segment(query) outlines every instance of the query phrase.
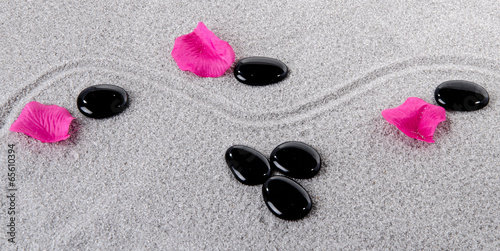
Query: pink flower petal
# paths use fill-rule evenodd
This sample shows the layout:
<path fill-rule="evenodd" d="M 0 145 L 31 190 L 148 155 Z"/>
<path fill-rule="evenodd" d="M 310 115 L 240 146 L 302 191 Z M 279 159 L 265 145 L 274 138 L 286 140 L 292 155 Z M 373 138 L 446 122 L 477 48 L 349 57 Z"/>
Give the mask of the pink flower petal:
<path fill-rule="evenodd" d="M 70 136 L 68 133 L 70 124 L 74 118 L 71 115 L 65 108 L 54 105 L 44 105 L 34 101 L 32 101 L 25 106 L 16 121 L 11 125 L 10 130 L 14 132 L 20 132 L 39 140 L 43 142 L 56 142 L 64 140 Z"/>
<path fill-rule="evenodd" d="M 409 137 L 431 143 L 434 142 L 433 137 L 435 131 L 439 123 L 446 120 L 445 108 L 427 103 L 423 100 L 415 97 L 409 97 L 400 107 L 389 109 L 382 111 L 382 116 L 390 123 L 394 125 Z"/>
<path fill-rule="evenodd" d="M 217 77 L 222 76 L 235 60 L 235 54 L 232 48 L 227 42 L 220 39 L 201 22 L 199 22 L 195 30 L 191 33 L 179 37 L 175 40 L 174 47 L 171 54 L 180 69 L 184 71 L 190 71 L 199 76 L 204 77 Z"/>

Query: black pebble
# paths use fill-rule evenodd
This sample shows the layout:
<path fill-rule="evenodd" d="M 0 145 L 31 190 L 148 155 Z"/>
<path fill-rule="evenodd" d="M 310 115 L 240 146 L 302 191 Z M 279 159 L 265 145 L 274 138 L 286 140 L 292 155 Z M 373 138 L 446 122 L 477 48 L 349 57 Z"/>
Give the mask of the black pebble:
<path fill-rule="evenodd" d="M 236 64 L 234 71 L 234 75 L 237 80 L 243 83 L 248 85 L 259 86 L 272 84 L 278 82 L 282 80 L 287 76 L 288 70 L 287 66 L 282 62 L 276 59 L 265 57 L 249 57 L 243 59 Z"/>
<path fill-rule="evenodd" d="M 271 168 L 269 162 L 266 157 L 259 152 L 251 148 L 246 146 L 236 145 L 237 146 L 232 146 L 226 151 L 225 158 L 228 165 L 230 169 L 236 178 L 238 180 L 244 184 L 249 185 L 263 184 L 271 175 Z"/>
<path fill-rule="evenodd" d="M 473 111 L 478 110 L 484 107 L 488 104 L 489 100 L 489 96 L 487 92 L 484 88 L 477 84 L 469 81 L 459 80 L 453 80 L 451 81 L 447 81 L 441 84 L 436 88 L 435 93 L 435 99 L 438 104 L 446 109 L 454 110 L 459 111 Z"/>
<path fill-rule="evenodd" d="M 77 99 L 77 106 L 80 112 L 88 117 L 100 119 L 110 117 L 116 115 L 120 113 L 127 107 L 128 103 L 128 95 L 126 91 L 120 87 L 112 85 L 106 84 L 102 84 L 89 87 L 83 90 L 79 95 Z"/>
<path fill-rule="evenodd" d="M 310 212 L 312 207 L 312 202 L 310 196 L 304 188 L 296 182 L 284 176 L 275 176 L 268 179 L 264 184 L 262 188 L 263 198 L 268 208 L 273 214 L 282 219 L 289 220 L 297 220 L 302 218 Z"/>
<path fill-rule="evenodd" d="M 271 153 L 270 160 L 272 167 L 286 175 L 295 178 L 310 178 L 317 174 L 321 167 L 321 159 L 318 152 L 310 146 L 304 143 L 295 141 L 289 141 L 291 142 L 286 142 L 276 147 Z"/>

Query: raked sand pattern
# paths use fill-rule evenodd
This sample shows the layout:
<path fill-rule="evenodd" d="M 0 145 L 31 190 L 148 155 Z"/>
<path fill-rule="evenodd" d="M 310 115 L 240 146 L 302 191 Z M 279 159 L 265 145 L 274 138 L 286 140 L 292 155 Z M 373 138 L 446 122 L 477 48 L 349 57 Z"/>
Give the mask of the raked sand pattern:
<path fill-rule="evenodd" d="M 65 81 L 71 78 L 78 78 L 83 74 L 106 76 L 116 82 L 127 80 L 131 83 L 147 83 L 163 92 L 171 91 L 178 95 L 191 98 L 200 105 L 221 113 L 229 119 L 244 124 L 258 126 L 269 126 L 286 123 L 299 122 L 319 114 L 351 100 L 365 96 L 367 92 L 374 88 L 396 88 L 391 86 L 379 87 L 389 80 L 421 72 L 427 74 L 441 74 L 445 80 L 448 75 L 458 77 L 463 72 L 488 76 L 498 80 L 500 76 L 500 62 L 485 58 L 450 56 L 436 56 L 415 58 L 392 63 L 382 67 L 374 69 L 367 73 L 344 83 L 333 84 L 333 88 L 329 86 L 319 93 L 311 93 L 319 96 L 297 101 L 293 104 L 285 107 L 273 106 L 266 104 L 252 104 L 242 97 L 236 98 L 237 93 L 232 94 L 211 92 L 202 86 L 193 85 L 186 89 L 185 83 L 173 82 L 167 77 L 136 64 L 131 63 L 117 62 L 101 59 L 89 59 L 66 63 L 43 74 L 9 99 L 2 109 L 3 113 L 2 121 L 14 118 L 7 118 L 8 114 L 14 116 L 11 111 L 16 103 L 24 103 L 19 101 L 31 100 L 41 92 L 54 85 L 55 81 Z M 440 83 L 428 81 L 420 84 L 427 87 L 433 87 Z M 269 87 L 242 87 L 255 89 L 268 89 L 272 92 L 279 88 L 270 89 L 277 85 Z M 80 86 L 74 86 L 77 90 L 89 86 L 85 83 Z M 234 92 L 240 86 L 234 86 Z M 255 109 L 254 113 L 249 109 Z M 432 95 L 428 98 L 432 100 Z"/>
<path fill-rule="evenodd" d="M 4 93 L 0 99 L 0 122 L 1 162 L 7 163 L 7 144 L 16 144 L 16 244 L 8 242 L 9 210 L 7 168 L 1 169 L 1 227 L 0 250 L 308 250 L 396 250 L 473 249 L 498 250 L 500 246 L 500 114 L 498 99 L 500 91 L 500 5 L 497 1 L 457 4 L 452 1 L 435 1 L 425 4 L 414 1 L 397 4 L 363 1 L 358 3 L 340 4 L 309 1 L 264 2 L 249 6 L 247 2 L 235 1 L 185 3 L 166 1 L 162 3 L 107 4 L 9 3 L 0 13 L 0 61 L 2 65 L 0 84 Z M 224 160 L 225 149 L 236 144 L 248 145 L 268 156 L 276 145 L 291 140 L 302 141 L 316 148 L 324 161 L 321 171 L 312 179 L 298 181 L 310 194 L 314 204 L 311 213 L 300 221 L 283 221 L 272 215 L 263 203 L 260 186 L 244 186 L 235 180 Z M 291 68 L 288 77 L 278 84 L 261 87 L 246 86 L 235 80 L 231 69 L 219 78 L 201 78 L 178 69 L 170 54 L 175 38 L 191 31 L 202 20 L 216 35 L 233 45 L 237 61 L 248 56 L 265 56 L 277 58 Z M 488 91 L 491 99 L 487 108 L 473 112 L 447 112 L 447 120 L 439 125 L 432 144 L 411 139 L 384 120 L 380 111 L 398 106 L 409 97 L 419 97 L 434 105 L 434 90 L 440 83 L 453 79 L 464 79 L 480 84 Z M 8 130 L 26 103 L 33 101 L 65 107 L 76 119 L 71 137 L 65 141 L 47 144 Z M 131 104 L 121 115 L 103 120 L 89 119 L 77 111 L 76 99 L 80 91 L 94 84 L 115 84 L 127 90 Z"/>

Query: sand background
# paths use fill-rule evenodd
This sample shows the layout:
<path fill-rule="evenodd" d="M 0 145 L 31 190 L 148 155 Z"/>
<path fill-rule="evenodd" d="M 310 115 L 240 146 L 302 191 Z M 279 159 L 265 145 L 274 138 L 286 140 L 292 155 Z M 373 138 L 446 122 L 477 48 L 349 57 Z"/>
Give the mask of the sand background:
<path fill-rule="evenodd" d="M 0 10 L 0 143 L 1 227 L 0 250 L 312 250 L 333 250 L 500 249 L 500 107 L 500 2 L 495 0 L 467 1 L 402 1 L 387 3 L 376 1 L 223 1 L 109 1 L 102 3 L 71 1 L 4 1 Z M 260 186 L 244 186 L 233 177 L 223 158 L 225 150 L 233 144 L 247 145 L 267 155 L 279 144 L 291 140 L 303 141 L 317 149 L 323 159 L 323 168 L 316 177 L 298 182 L 311 194 L 314 204 L 311 214 L 299 221 L 284 221 L 272 215 L 263 202 Z M 246 86 L 235 80 L 231 69 L 221 78 L 204 78 L 179 70 L 170 54 L 176 37 L 191 32 L 200 21 L 232 46 L 238 60 L 251 56 L 266 56 L 282 60 L 290 69 L 289 75 L 282 83 L 261 87 Z M 461 79 L 476 82 L 488 90 L 492 100 L 486 108 L 473 112 L 447 112 L 447 120 L 439 125 L 432 144 L 417 141 L 406 136 L 382 118 L 381 111 L 401 104 L 409 97 L 419 97 L 434 105 L 434 90 L 442 81 Z M 26 103 L 34 101 L 66 107 L 76 119 L 74 134 L 66 141 L 48 144 L 8 130 Z M 119 116 L 102 120 L 86 118 L 76 108 L 76 99 L 80 91 L 94 84 L 114 84 L 128 90 L 131 105 Z M 7 144 L 16 144 L 16 245 L 8 242 Z"/>

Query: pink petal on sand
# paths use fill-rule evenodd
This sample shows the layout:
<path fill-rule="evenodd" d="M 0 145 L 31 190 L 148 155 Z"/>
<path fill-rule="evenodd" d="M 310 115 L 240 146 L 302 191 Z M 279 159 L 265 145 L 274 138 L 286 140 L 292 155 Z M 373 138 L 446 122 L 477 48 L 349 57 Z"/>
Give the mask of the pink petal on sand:
<path fill-rule="evenodd" d="M 222 76 L 235 60 L 235 54 L 232 48 L 227 42 L 220 39 L 201 22 L 199 22 L 195 30 L 191 33 L 179 37 L 175 40 L 174 47 L 171 54 L 180 69 L 184 71 L 190 71 L 199 76 L 204 77 L 217 77 Z"/>
<path fill-rule="evenodd" d="M 74 118 L 71 115 L 65 108 L 54 105 L 44 105 L 34 101 L 32 101 L 25 106 L 16 121 L 11 125 L 10 130 L 14 132 L 20 132 L 46 143 L 61 141 L 66 139 L 70 136 L 68 133 L 70 124 Z"/>
<path fill-rule="evenodd" d="M 390 123 L 394 125 L 409 137 L 431 143 L 434 142 L 433 137 L 435 131 L 439 123 L 446 120 L 446 116 L 445 109 L 442 107 L 430 104 L 419 98 L 413 97 L 409 97 L 400 107 L 389 109 L 382 111 L 382 116 Z"/>

